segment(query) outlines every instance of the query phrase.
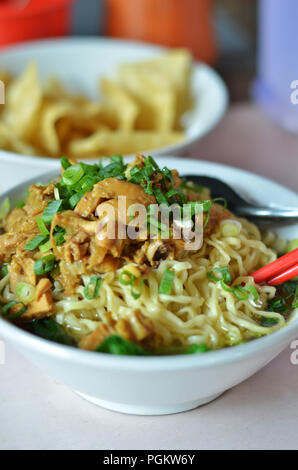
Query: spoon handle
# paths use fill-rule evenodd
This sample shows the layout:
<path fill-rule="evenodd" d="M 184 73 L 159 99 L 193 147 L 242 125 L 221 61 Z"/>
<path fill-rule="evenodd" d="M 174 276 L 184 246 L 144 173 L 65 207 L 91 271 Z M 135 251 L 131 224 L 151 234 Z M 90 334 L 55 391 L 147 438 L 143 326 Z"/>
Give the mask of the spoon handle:
<path fill-rule="evenodd" d="M 236 210 L 237 215 L 242 216 L 247 218 L 264 219 L 268 220 L 269 219 L 277 221 L 283 221 L 287 220 L 298 221 L 298 208 L 286 208 L 275 206 L 277 207 L 267 207 L 247 205 L 239 206 Z"/>

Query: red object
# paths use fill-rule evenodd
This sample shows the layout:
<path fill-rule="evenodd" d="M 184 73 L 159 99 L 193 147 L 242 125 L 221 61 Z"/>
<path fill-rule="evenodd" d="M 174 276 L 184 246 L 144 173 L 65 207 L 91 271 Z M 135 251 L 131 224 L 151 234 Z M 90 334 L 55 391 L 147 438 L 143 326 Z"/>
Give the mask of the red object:
<path fill-rule="evenodd" d="M 271 285 L 276 285 L 284 282 L 298 275 L 298 248 L 281 257 L 275 261 L 265 266 L 252 274 L 251 275 L 254 279 L 256 283 L 260 283 L 266 281 Z"/>
<path fill-rule="evenodd" d="M 213 64 L 217 55 L 212 17 L 213 11 L 213 0 L 107 0 L 107 32 L 109 36 L 132 39 L 150 42 L 171 47 L 182 47 L 190 49 L 196 58 Z"/>
<path fill-rule="evenodd" d="M 297 265 L 291 267 L 282 273 L 273 278 L 268 281 L 267 280 L 268 285 L 272 285 L 273 286 L 284 283 L 285 282 L 297 276 L 298 276 L 298 264 L 295 264 Z"/>
<path fill-rule="evenodd" d="M 0 47 L 6 45 L 18 42 L 49 37 L 57 37 L 69 34 L 71 15 L 71 7 L 74 0 L 2 0 L 0 3 Z"/>

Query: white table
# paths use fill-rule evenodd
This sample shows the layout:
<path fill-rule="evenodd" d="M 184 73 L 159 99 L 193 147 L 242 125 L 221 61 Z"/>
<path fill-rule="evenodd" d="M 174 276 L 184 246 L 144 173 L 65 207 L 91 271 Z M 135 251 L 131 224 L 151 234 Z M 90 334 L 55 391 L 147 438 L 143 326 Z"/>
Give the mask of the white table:
<path fill-rule="evenodd" d="M 291 365 L 290 358 L 292 351 L 290 347 L 264 369 L 248 380 L 231 390 L 209 405 L 186 413 L 161 417 L 142 417 L 117 414 L 97 407 L 81 399 L 65 386 L 48 377 L 22 357 L 11 345 L 6 344 L 6 364 L 0 366 L 0 449 L 214 449 L 260 449 L 285 449 L 298 448 L 298 366 Z M 218 128 L 202 140 L 192 152 L 193 156 L 240 166 L 273 178 L 293 189 L 297 188 L 298 152 L 298 138 L 285 133 L 265 118 L 251 105 L 233 107 Z M 18 179 L 28 176 L 22 168 L 15 168 L 8 174 L 1 173 L 2 185 L 8 186 Z"/>

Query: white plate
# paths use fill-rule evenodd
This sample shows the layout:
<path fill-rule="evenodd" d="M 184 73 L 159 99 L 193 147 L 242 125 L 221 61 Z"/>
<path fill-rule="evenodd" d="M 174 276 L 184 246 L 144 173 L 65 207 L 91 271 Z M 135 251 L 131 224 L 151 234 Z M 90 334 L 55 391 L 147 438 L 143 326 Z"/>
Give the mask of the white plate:
<path fill-rule="evenodd" d="M 45 80 L 48 76 L 55 75 L 62 80 L 71 91 L 81 93 L 94 99 L 98 99 L 98 85 L 100 77 L 113 76 L 118 65 L 126 62 L 150 59 L 160 55 L 166 48 L 138 42 L 98 38 L 72 38 L 32 42 L 0 51 L 0 68 L 7 69 L 16 74 L 21 73 L 26 65 L 33 60 L 38 64 L 41 79 Z M 194 108 L 187 118 L 186 133 L 186 138 L 177 144 L 166 147 L 153 152 L 157 155 L 178 155 L 184 150 L 212 129 L 222 117 L 227 107 L 228 99 L 227 89 L 223 81 L 213 69 L 202 63 L 195 63 L 192 81 L 192 90 L 194 98 Z M 0 151 L 1 160 L 10 159 L 15 162 L 24 157 L 5 151 Z M 55 164 L 55 160 L 47 158 L 38 161 L 40 165 Z M 32 162 L 36 161 L 36 157 L 26 157 Z M 12 155 L 16 156 L 16 159 L 12 159 Z"/>
<path fill-rule="evenodd" d="M 66 384 L 85 398 L 94 403 L 113 410 L 127 413 L 151 415 L 156 414 L 166 414 L 184 411 L 209 402 L 225 391 L 251 376 L 278 355 L 298 334 L 298 317 L 283 329 L 265 337 L 257 339 L 245 344 L 200 355 L 157 357 L 135 357 L 115 356 L 79 350 L 49 342 L 25 332 L 1 319 L 0 328 L 1 336 L 9 341 L 23 354 L 30 359 L 44 371 Z M 276 203 L 283 205 L 298 207 L 298 197 L 295 193 L 267 179 L 236 168 L 194 160 L 168 157 L 156 160 L 160 165 L 178 169 L 181 174 L 191 173 L 218 177 L 232 186 L 242 194 L 251 196 L 262 205 Z M 36 177 L 0 195 L 0 200 L 7 196 L 15 203 L 21 199 L 29 185 L 36 181 Z M 283 227 L 277 232 L 290 239 L 297 238 L 298 224 Z M 37 179 L 46 182 L 57 173 L 53 171 Z"/>

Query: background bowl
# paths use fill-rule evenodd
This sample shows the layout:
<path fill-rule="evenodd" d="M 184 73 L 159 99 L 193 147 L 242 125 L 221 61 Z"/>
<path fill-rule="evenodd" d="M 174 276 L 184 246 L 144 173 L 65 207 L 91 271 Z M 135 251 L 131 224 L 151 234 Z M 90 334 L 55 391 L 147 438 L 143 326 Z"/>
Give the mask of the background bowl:
<path fill-rule="evenodd" d="M 0 324 L 1 336 L 11 342 L 16 348 L 44 371 L 66 384 L 85 398 L 94 403 L 113 410 L 128 413 L 149 415 L 156 414 L 166 414 L 184 411 L 211 401 L 225 391 L 246 379 L 263 367 L 284 349 L 290 342 L 298 336 L 298 318 L 296 318 L 283 329 L 245 344 L 199 355 L 159 357 L 136 357 L 114 356 L 78 350 L 46 341 L 30 334 L 1 319 Z M 194 160 L 174 158 L 157 159 L 158 163 L 178 170 L 182 175 L 189 173 L 218 176 L 245 196 L 253 195 L 255 200 L 263 205 L 277 202 L 281 205 L 298 207 L 298 196 L 289 190 L 267 179 L 245 171 L 231 167 Z M 1 199 L 8 196 L 13 204 L 22 199 L 29 185 L 38 180 L 34 178 L 0 195 Z M 279 234 L 290 239 L 297 237 L 298 223 L 276 229 Z M 46 182 L 58 174 L 52 171 L 37 179 Z"/>
<path fill-rule="evenodd" d="M 100 38 L 73 38 L 31 42 L 25 45 L 9 48 L 0 52 L 0 68 L 6 69 L 15 74 L 20 74 L 28 63 L 34 60 L 38 65 L 41 79 L 45 80 L 49 76 L 55 75 L 65 83 L 69 91 L 81 93 L 91 98 L 98 100 L 98 84 L 101 77 L 113 76 L 119 63 L 139 61 L 154 58 L 167 49 L 160 47 L 138 42 Z M 212 130 L 223 116 L 228 104 L 228 94 L 225 84 L 216 72 L 208 66 L 202 63 L 195 63 L 192 78 L 192 91 L 195 105 L 185 120 L 186 137 L 179 143 L 154 151 L 154 155 L 178 155 L 192 145 L 203 136 Z M 1 161 L 8 162 L 12 154 L 21 159 L 28 159 L 33 163 L 39 161 L 39 164 L 44 166 L 55 164 L 55 159 L 50 158 L 28 157 L 4 151 L 0 152 Z"/>

